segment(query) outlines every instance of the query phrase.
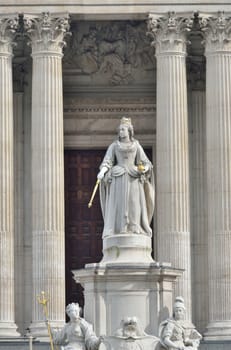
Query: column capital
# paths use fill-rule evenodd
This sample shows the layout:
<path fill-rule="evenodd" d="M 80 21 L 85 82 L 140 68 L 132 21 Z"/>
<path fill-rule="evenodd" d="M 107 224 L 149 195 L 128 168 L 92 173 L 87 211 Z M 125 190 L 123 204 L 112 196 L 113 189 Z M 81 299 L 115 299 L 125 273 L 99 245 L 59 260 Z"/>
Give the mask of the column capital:
<path fill-rule="evenodd" d="M 205 51 L 206 55 L 207 55 L 219 52 L 224 53 L 231 53 L 231 13 L 227 14 L 223 12 L 219 12 L 216 14 L 205 14 L 201 13 L 199 16 L 200 27 L 204 37 Z"/>
<path fill-rule="evenodd" d="M 4 54 L 9 55 L 13 54 L 12 53 L 12 49 L 14 45 L 14 42 L 13 42 L 18 25 L 18 17 L 17 13 L 12 15 L 0 15 L 0 55 Z"/>
<path fill-rule="evenodd" d="M 152 40 L 152 45 L 156 47 L 156 55 L 167 54 L 172 54 L 170 53 L 179 54 L 186 54 L 186 47 L 188 42 L 186 33 L 190 31 L 192 27 L 193 23 L 193 13 L 183 13 L 179 14 L 172 12 L 167 13 L 169 14 L 163 15 L 154 13 L 150 13 L 148 17 L 148 34 Z"/>
<path fill-rule="evenodd" d="M 32 48 L 32 55 L 49 54 L 54 54 L 62 56 L 62 50 L 66 43 L 65 43 L 64 39 L 67 34 L 71 34 L 68 31 L 70 26 L 69 25 L 69 15 L 66 13 L 56 13 L 52 14 L 45 12 L 37 16 L 28 14 L 24 14 L 24 26 L 28 37 L 29 37 Z"/>

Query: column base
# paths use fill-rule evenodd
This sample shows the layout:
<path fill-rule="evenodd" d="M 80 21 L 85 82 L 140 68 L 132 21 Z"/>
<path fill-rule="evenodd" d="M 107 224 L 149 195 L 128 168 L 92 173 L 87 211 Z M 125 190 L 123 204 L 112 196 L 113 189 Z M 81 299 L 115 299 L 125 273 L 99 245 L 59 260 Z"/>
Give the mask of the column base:
<path fill-rule="evenodd" d="M 151 256 L 151 238 L 147 236 L 143 235 L 131 234 L 115 234 L 115 235 L 107 237 L 103 239 L 103 258 L 101 263 L 125 263 L 129 262 L 140 263 L 152 263 L 154 262 Z"/>
<path fill-rule="evenodd" d="M 17 338 L 21 336 L 19 332 L 17 331 L 17 327 L 15 323 L 13 322 L 0 322 L 0 338 Z"/>
<path fill-rule="evenodd" d="M 208 324 L 206 331 L 204 335 L 204 340 L 207 341 L 214 341 L 231 340 L 231 321 L 222 321 L 218 322 L 212 322 Z"/>

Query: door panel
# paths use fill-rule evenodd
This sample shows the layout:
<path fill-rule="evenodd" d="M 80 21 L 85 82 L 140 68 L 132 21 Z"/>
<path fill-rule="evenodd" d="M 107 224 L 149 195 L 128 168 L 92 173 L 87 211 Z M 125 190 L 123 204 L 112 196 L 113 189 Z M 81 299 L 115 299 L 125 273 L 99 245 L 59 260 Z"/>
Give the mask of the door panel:
<path fill-rule="evenodd" d="M 81 286 L 76 284 L 72 277 L 71 270 L 83 268 L 85 264 L 100 261 L 102 257 L 102 239 L 103 221 L 101 213 L 98 190 L 92 206 L 89 210 L 88 203 L 95 184 L 99 166 L 106 151 L 98 150 L 75 151 L 69 150 L 65 152 L 65 241 L 66 263 L 66 303 L 73 302 L 78 302 L 83 307 L 84 300 Z"/>

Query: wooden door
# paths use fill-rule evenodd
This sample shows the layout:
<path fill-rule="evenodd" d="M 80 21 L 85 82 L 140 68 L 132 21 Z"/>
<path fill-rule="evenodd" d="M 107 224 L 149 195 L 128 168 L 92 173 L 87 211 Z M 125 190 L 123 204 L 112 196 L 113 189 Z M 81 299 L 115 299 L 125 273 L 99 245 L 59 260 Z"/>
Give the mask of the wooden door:
<path fill-rule="evenodd" d="M 73 302 L 78 302 L 81 306 L 85 305 L 81 286 L 76 284 L 72 276 L 71 270 L 83 268 L 86 263 L 100 262 L 102 255 L 102 239 L 103 221 L 100 206 L 99 195 L 98 190 L 92 206 L 89 210 L 88 205 L 96 180 L 96 177 L 99 170 L 99 166 L 106 151 L 96 150 L 87 150 L 75 151 L 69 150 L 65 152 L 65 242 L 66 264 L 66 303 Z"/>

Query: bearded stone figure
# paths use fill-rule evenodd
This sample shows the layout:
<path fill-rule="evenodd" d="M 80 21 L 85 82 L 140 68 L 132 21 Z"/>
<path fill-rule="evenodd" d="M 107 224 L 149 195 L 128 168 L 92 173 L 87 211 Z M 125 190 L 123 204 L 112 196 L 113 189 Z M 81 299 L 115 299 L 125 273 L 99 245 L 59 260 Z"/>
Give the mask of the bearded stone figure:
<path fill-rule="evenodd" d="M 101 206 L 104 219 L 104 223 L 103 238 L 118 234 L 126 234 L 145 235 L 151 237 L 152 231 L 150 224 L 154 210 L 154 184 L 153 167 L 140 144 L 134 137 L 133 127 L 130 118 L 123 117 L 118 128 L 118 139 L 109 146 L 100 168 L 97 178 L 100 180 L 100 192 Z"/>

